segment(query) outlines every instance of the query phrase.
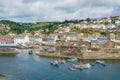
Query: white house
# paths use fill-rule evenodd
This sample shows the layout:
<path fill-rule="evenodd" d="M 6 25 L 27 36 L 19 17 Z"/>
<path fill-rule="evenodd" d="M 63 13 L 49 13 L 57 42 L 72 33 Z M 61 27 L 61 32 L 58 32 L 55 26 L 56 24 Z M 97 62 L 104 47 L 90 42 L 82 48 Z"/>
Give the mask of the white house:
<path fill-rule="evenodd" d="M 108 24 L 106 27 L 108 28 L 106 29 L 111 29 L 116 28 L 116 26 L 112 24 Z"/>
<path fill-rule="evenodd" d="M 120 49 L 120 46 L 113 46 L 115 47 L 113 48 Z"/>
<path fill-rule="evenodd" d="M 70 27 L 66 27 L 65 30 L 65 32 L 70 32 Z"/>
<path fill-rule="evenodd" d="M 109 38 L 111 41 L 115 40 L 115 34 L 111 33 L 110 32 Z"/>
<path fill-rule="evenodd" d="M 34 43 L 42 43 L 42 41 L 43 41 L 41 37 L 35 37 L 34 39 Z"/>
<path fill-rule="evenodd" d="M 45 38 L 47 39 L 42 39 L 42 43 L 45 44 L 49 44 L 47 45 L 54 44 L 56 43 L 55 39 L 51 38 Z"/>
<path fill-rule="evenodd" d="M 29 40 L 29 36 L 27 35 L 20 35 L 15 38 L 14 39 L 14 44 L 23 44 L 24 46 L 25 43 L 29 43 L 30 41 Z"/>
<path fill-rule="evenodd" d="M 116 25 L 120 25 L 120 20 L 116 20 L 115 23 Z"/>

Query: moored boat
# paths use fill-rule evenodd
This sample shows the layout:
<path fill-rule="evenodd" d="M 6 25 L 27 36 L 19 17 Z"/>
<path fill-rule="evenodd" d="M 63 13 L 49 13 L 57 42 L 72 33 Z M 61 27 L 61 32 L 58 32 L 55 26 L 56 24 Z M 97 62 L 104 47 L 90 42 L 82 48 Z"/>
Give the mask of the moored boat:
<path fill-rule="evenodd" d="M 87 63 L 83 64 L 81 60 L 79 64 L 75 64 L 71 67 L 73 68 L 82 70 L 80 69 L 89 69 L 91 67 L 90 63 Z"/>
<path fill-rule="evenodd" d="M 88 63 L 81 65 L 81 67 L 79 68 L 86 69 L 87 69 L 91 67 L 92 66 Z"/>
<path fill-rule="evenodd" d="M 58 63 L 61 64 L 65 64 L 65 60 L 63 58 L 62 60 L 58 60 Z"/>
<path fill-rule="evenodd" d="M 74 64 L 72 67 L 72 68 L 79 69 L 81 67 L 80 64 Z"/>
<path fill-rule="evenodd" d="M 77 61 L 77 58 L 71 58 L 73 59 L 68 59 L 68 62 L 72 62 Z"/>
<path fill-rule="evenodd" d="M 29 49 L 28 54 L 33 54 L 33 52 L 34 51 L 30 50 Z"/>
<path fill-rule="evenodd" d="M 100 60 L 96 60 L 96 63 L 104 64 L 105 62 Z"/>
<path fill-rule="evenodd" d="M 101 64 L 102 66 L 106 66 L 105 62 L 100 60 L 96 60 L 97 65 L 98 64 Z"/>
<path fill-rule="evenodd" d="M 82 65 L 78 64 L 74 64 L 72 67 L 76 69 L 87 69 L 91 67 L 92 66 L 88 63 Z"/>
<path fill-rule="evenodd" d="M 51 62 L 50 61 L 50 65 L 52 65 L 56 67 L 59 67 L 58 61 L 56 60 Z"/>

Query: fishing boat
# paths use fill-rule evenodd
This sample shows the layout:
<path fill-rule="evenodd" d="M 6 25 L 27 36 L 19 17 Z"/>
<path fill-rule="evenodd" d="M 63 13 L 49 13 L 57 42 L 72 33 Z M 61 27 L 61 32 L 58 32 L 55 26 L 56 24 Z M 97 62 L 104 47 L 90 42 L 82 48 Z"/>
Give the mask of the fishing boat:
<path fill-rule="evenodd" d="M 81 68 L 80 64 L 75 64 L 71 67 L 77 69 Z"/>
<path fill-rule="evenodd" d="M 71 58 L 73 59 L 68 59 L 68 62 L 72 62 L 77 61 L 77 58 Z"/>
<path fill-rule="evenodd" d="M 100 60 L 96 60 L 96 63 L 104 64 L 105 62 Z"/>
<path fill-rule="evenodd" d="M 33 54 L 33 52 L 34 51 L 30 50 L 29 49 L 28 54 Z"/>
<path fill-rule="evenodd" d="M 74 64 L 73 67 L 73 68 L 78 69 L 88 69 L 92 66 L 88 63 L 82 65 L 78 64 Z"/>
<path fill-rule="evenodd" d="M 92 66 L 88 63 L 84 64 L 79 67 L 82 69 L 88 69 Z"/>
<path fill-rule="evenodd" d="M 57 67 L 59 67 L 59 64 L 57 60 L 50 62 L 50 65 Z"/>
<path fill-rule="evenodd" d="M 61 61 L 61 64 L 65 64 L 66 63 L 64 59 Z"/>
<path fill-rule="evenodd" d="M 90 63 L 87 63 L 83 64 L 80 60 L 80 63 L 78 64 L 74 64 L 72 67 L 76 69 L 89 69 L 91 67 Z"/>
<path fill-rule="evenodd" d="M 89 69 L 91 67 L 90 63 L 85 63 L 84 65 L 80 59 L 80 65 L 81 69 Z"/>
<path fill-rule="evenodd" d="M 54 60 L 56 61 L 52 61 L 51 60 L 50 65 L 55 67 L 59 67 L 60 64 L 65 64 L 65 60 Z"/>
<path fill-rule="evenodd" d="M 59 59 L 58 62 L 60 64 L 65 64 L 66 63 L 64 59 Z"/>
<path fill-rule="evenodd" d="M 98 64 L 102 64 L 100 65 L 105 66 L 105 62 L 100 60 L 96 60 L 97 65 Z"/>

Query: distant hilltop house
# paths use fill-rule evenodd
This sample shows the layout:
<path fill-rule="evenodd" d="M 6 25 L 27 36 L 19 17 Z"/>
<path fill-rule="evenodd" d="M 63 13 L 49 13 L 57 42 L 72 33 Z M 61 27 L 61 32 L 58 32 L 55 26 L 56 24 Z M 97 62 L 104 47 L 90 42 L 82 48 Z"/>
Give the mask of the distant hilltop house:
<path fill-rule="evenodd" d="M 14 44 L 23 44 L 24 46 L 25 43 L 29 43 L 30 41 L 29 40 L 29 36 L 27 35 L 19 35 L 15 38 L 14 39 Z"/>
<path fill-rule="evenodd" d="M 116 25 L 120 25 L 120 19 L 118 20 L 116 20 L 115 23 Z"/>

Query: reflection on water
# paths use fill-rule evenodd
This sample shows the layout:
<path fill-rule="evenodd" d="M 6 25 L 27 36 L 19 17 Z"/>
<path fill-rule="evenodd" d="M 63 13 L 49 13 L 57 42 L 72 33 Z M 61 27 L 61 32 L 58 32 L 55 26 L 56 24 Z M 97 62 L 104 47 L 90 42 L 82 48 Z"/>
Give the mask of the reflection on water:
<path fill-rule="evenodd" d="M 7 77 L 4 79 L 0 79 L 1 80 L 46 80 L 44 79 L 49 80 L 118 80 L 120 78 L 119 73 L 120 75 L 120 61 L 118 60 L 105 60 L 107 66 L 103 67 L 104 66 L 96 65 L 94 66 L 89 69 L 81 70 L 83 71 L 78 70 L 76 71 L 72 71 L 68 70 L 69 67 L 74 64 L 79 63 L 77 62 L 66 62 L 66 64 L 62 65 L 58 68 L 51 66 L 50 65 L 51 58 L 45 58 L 34 55 L 36 54 L 30 55 L 28 54 L 28 50 L 20 50 L 20 53 L 18 55 L 14 56 L 0 56 L 0 72 L 1 74 L 5 74 Z M 88 62 L 93 63 L 95 63 L 95 60 L 83 60 L 84 63 Z M 33 50 L 34 52 L 37 50 Z"/>

